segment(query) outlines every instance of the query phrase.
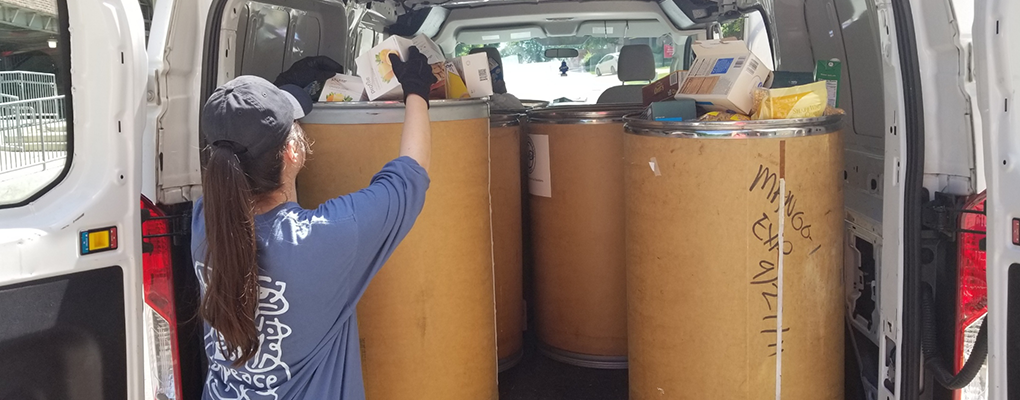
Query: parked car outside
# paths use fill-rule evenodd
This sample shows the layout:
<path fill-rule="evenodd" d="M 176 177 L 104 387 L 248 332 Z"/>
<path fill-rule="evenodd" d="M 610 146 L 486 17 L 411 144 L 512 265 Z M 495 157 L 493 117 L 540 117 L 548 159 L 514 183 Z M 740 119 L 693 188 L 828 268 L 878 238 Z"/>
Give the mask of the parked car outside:
<path fill-rule="evenodd" d="M 595 70 L 596 76 L 602 76 L 603 73 L 616 74 L 617 72 L 619 53 L 612 53 L 604 56 L 599 62 L 596 66 Z"/>

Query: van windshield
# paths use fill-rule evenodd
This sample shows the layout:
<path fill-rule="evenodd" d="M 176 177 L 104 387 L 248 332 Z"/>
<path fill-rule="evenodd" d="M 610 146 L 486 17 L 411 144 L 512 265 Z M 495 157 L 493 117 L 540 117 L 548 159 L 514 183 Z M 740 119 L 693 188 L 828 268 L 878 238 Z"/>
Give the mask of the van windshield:
<path fill-rule="evenodd" d="M 467 55 L 473 48 L 486 47 L 496 47 L 502 56 L 504 77 L 509 93 L 520 99 L 548 101 L 555 103 L 595 103 L 602 92 L 611 87 L 623 84 L 618 77 L 619 64 L 618 53 L 624 45 L 641 44 L 650 46 L 654 57 L 657 78 L 669 74 L 673 56 L 680 57 L 682 50 L 677 51 L 672 41 L 667 34 L 661 37 L 649 38 L 612 38 L 585 36 L 558 38 L 546 38 L 485 44 L 457 44 L 455 56 Z M 563 59 L 550 59 L 545 57 L 545 50 L 552 48 L 572 48 L 578 50 L 578 57 Z M 627 83 L 630 84 L 648 84 L 647 80 Z M 566 62 L 566 74 L 560 71 Z"/>

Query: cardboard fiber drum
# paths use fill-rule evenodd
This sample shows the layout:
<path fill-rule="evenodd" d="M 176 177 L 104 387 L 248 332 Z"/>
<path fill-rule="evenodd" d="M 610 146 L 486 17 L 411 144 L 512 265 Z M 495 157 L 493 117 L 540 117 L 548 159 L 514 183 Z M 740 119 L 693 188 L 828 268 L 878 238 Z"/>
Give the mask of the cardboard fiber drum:
<path fill-rule="evenodd" d="M 844 397 L 844 325 L 842 273 L 843 207 L 841 116 L 799 120 L 697 123 L 669 123 L 629 119 L 625 139 L 625 169 L 627 201 L 628 325 L 630 360 L 630 399 L 731 399 L 838 400 Z"/>
<path fill-rule="evenodd" d="M 557 106 L 529 112 L 529 180 L 531 237 L 534 260 L 535 307 L 537 331 L 543 353 L 558 361 L 585 367 L 614 369 L 627 367 L 626 292 L 624 254 L 624 210 L 622 161 L 623 115 L 641 111 L 640 106 L 599 105 L 595 106 Z"/>
<path fill-rule="evenodd" d="M 431 107 L 433 146 L 430 184 L 424 209 L 406 238 L 372 281 L 357 308 L 363 375 L 368 400 L 493 400 L 497 398 L 495 328 L 491 232 L 489 208 L 488 111 L 484 101 L 433 101 Z M 313 152 L 298 179 L 299 200 L 304 208 L 314 207 L 327 199 L 364 188 L 385 163 L 398 157 L 404 106 L 397 102 L 321 104 L 301 122 L 313 143 Z"/>
<path fill-rule="evenodd" d="M 521 131 L 520 114 L 491 114 L 490 121 L 491 201 L 492 205 L 493 253 L 496 305 L 497 349 L 500 371 L 513 367 L 520 361 L 523 355 L 523 342 L 524 312 L 522 266 L 523 261 L 522 232 L 522 220 L 520 142 Z"/>

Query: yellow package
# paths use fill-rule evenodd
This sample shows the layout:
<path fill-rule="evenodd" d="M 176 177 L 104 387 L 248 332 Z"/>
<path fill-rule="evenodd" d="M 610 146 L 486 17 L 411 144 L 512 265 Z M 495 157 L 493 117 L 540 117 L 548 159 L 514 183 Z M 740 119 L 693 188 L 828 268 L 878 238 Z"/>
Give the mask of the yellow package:
<path fill-rule="evenodd" d="M 452 99 L 469 98 L 470 96 L 467 86 L 462 76 L 461 77 L 453 63 L 448 61 L 446 64 L 447 79 L 446 77 L 446 99 Z"/>
<path fill-rule="evenodd" d="M 845 115 L 845 111 L 839 108 L 836 108 L 828 105 L 824 113 L 824 116 L 843 115 Z"/>
<path fill-rule="evenodd" d="M 705 122 L 732 121 L 746 121 L 751 119 L 745 115 L 726 112 L 712 111 L 714 112 L 709 112 L 699 118 L 698 121 Z"/>
<path fill-rule="evenodd" d="M 751 117 L 755 120 L 780 119 L 812 118 L 823 116 L 826 109 L 828 92 L 824 81 L 787 88 L 771 89 L 757 91 L 754 95 L 757 104 L 755 113 Z"/>

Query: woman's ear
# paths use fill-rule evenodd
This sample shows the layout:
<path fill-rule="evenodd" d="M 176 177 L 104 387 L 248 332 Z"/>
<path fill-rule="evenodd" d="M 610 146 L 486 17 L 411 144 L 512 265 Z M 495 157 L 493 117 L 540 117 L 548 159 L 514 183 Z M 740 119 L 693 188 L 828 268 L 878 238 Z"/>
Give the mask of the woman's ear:
<path fill-rule="evenodd" d="M 302 147 L 297 141 L 293 139 L 289 139 L 287 143 L 286 152 L 286 156 L 289 162 L 293 164 L 301 163 L 301 157 Z"/>

